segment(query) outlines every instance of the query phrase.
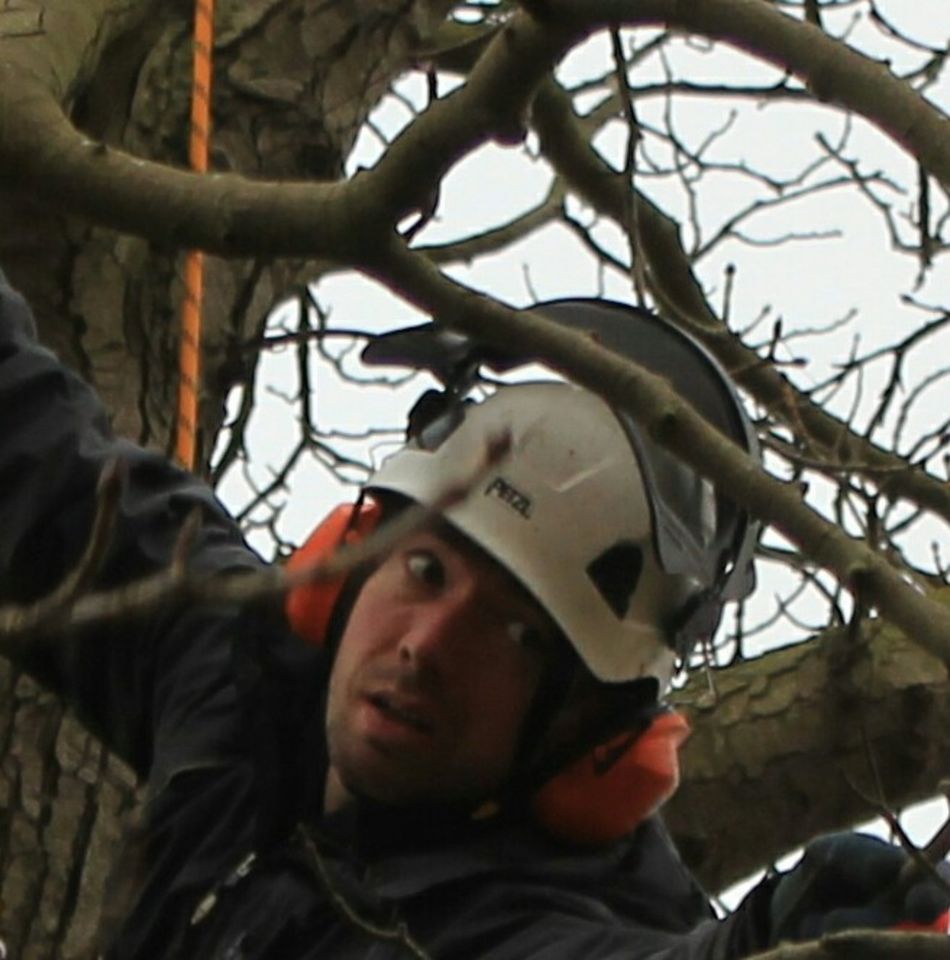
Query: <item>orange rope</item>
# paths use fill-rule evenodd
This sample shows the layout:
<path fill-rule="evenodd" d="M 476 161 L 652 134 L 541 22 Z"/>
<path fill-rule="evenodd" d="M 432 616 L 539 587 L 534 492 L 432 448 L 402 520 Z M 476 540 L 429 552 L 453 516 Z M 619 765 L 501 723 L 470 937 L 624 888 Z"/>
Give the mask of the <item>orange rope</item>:
<path fill-rule="evenodd" d="M 204 259 L 201 251 L 188 251 L 185 264 L 185 295 L 182 312 L 182 325 L 180 342 L 178 408 L 176 455 L 180 463 L 189 469 L 195 468 L 198 410 L 199 376 L 204 268 Z M 192 169 L 201 173 L 207 172 L 209 151 L 214 7 L 213 0 L 197 0 L 194 27 L 194 51 L 189 156 Z"/>

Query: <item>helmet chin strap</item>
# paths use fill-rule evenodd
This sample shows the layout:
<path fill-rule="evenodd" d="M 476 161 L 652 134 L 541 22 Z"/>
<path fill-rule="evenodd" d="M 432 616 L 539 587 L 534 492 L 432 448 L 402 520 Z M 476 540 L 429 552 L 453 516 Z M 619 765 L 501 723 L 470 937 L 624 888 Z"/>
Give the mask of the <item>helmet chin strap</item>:
<path fill-rule="evenodd" d="M 537 754 L 555 718 L 565 705 L 583 667 L 568 641 L 562 637 L 557 651 L 548 661 L 540 679 L 537 690 L 524 720 L 509 780 L 509 788 L 504 791 L 513 795 L 533 786 L 538 758 Z"/>
<path fill-rule="evenodd" d="M 572 763 L 612 737 L 625 732 L 637 734 L 645 730 L 662 707 L 658 702 L 659 687 L 654 677 L 641 677 L 624 683 L 603 684 L 593 679 L 565 639 L 563 657 L 549 664 L 524 723 L 511 774 L 497 801 L 500 807 L 523 805 L 538 788 Z M 554 724 L 573 701 L 579 705 L 578 719 L 573 729 L 567 729 L 558 737 Z M 587 716 L 581 699 L 585 681 L 592 684 L 586 695 L 591 703 L 596 702 Z"/>

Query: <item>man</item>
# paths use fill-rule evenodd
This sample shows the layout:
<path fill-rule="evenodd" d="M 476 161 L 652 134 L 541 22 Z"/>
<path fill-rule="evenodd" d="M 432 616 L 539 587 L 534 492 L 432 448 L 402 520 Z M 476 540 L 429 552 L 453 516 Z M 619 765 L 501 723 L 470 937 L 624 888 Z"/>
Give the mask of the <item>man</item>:
<path fill-rule="evenodd" d="M 446 392 L 425 397 L 411 417 L 409 443 L 372 477 L 364 501 L 327 520 L 301 557 L 367 533 L 414 501 L 429 505 L 470 470 L 499 429 L 510 438 L 511 453 L 473 494 L 403 539 L 376 564 L 359 568 L 340 583 L 297 589 L 284 608 L 183 605 L 31 643 L 23 665 L 74 702 L 84 719 L 149 784 L 145 845 L 128 918 L 106 953 L 111 958 L 488 958 L 642 958 L 680 960 L 746 957 L 774 943 L 848 925 L 932 921 L 949 903 L 936 880 L 898 880 L 905 854 L 867 839 L 835 838 L 813 847 L 799 870 L 766 880 L 731 918 L 717 922 L 653 812 L 676 780 L 671 755 L 682 730 L 660 702 L 675 662 L 716 625 L 723 600 L 749 590 L 755 529 L 746 516 L 593 395 L 561 382 L 504 387 L 483 404 L 468 403 L 465 388 L 480 361 L 501 362 L 449 338 L 429 364 L 452 370 Z M 114 438 L 92 391 L 35 343 L 28 306 L 0 281 L 0 600 L 26 602 L 44 596 L 74 567 L 88 538 L 100 472 L 111 461 L 122 463 L 115 531 L 96 583 L 105 590 L 167 566 L 186 518 L 199 507 L 203 522 L 191 541 L 190 569 L 223 575 L 262 566 L 205 486 L 160 458 Z M 615 305 L 567 301 L 544 308 L 553 320 L 579 325 L 667 376 L 724 432 L 754 452 L 754 437 L 728 380 L 694 343 L 650 316 Z M 403 334 L 376 358 L 418 361 L 430 348 Z"/>

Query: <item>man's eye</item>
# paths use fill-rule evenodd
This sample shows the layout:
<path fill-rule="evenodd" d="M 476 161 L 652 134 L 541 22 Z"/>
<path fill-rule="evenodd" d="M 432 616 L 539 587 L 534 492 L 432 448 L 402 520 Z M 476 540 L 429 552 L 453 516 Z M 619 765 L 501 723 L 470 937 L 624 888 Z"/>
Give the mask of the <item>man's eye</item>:
<path fill-rule="evenodd" d="M 543 631 L 522 621 L 514 620 L 507 623 L 507 631 L 509 636 L 517 645 L 530 650 L 541 650 L 544 645 L 544 638 Z"/>
<path fill-rule="evenodd" d="M 442 587 L 445 582 L 445 569 L 441 561 L 431 552 L 424 550 L 417 550 L 409 553 L 406 559 L 406 567 L 413 578 L 429 587 Z"/>

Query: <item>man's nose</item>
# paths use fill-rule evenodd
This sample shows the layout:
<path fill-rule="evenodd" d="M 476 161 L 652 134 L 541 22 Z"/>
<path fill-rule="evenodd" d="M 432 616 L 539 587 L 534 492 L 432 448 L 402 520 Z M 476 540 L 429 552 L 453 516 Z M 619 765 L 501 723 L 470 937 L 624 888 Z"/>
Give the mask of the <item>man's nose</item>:
<path fill-rule="evenodd" d="M 408 627 L 400 638 L 399 649 L 400 660 L 420 668 L 436 667 L 464 647 L 467 638 L 473 632 L 477 609 L 476 599 L 470 590 L 458 590 L 418 606 L 414 611 Z"/>

